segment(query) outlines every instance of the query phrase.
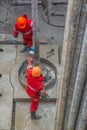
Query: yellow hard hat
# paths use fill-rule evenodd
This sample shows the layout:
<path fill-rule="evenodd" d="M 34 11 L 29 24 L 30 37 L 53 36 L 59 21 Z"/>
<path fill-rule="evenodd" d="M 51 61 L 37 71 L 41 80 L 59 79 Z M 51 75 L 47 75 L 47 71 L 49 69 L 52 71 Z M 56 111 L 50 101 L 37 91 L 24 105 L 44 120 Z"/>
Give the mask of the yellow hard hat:
<path fill-rule="evenodd" d="M 33 77 L 39 77 L 41 75 L 41 71 L 42 72 L 40 67 L 39 66 L 35 66 L 32 70 L 31 74 L 32 74 Z"/>
<path fill-rule="evenodd" d="M 17 20 L 17 24 L 20 29 L 24 29 L 26 26 L 26 19 L 25 18 L 21 16 L 21 18 L 20 16 Z"/>

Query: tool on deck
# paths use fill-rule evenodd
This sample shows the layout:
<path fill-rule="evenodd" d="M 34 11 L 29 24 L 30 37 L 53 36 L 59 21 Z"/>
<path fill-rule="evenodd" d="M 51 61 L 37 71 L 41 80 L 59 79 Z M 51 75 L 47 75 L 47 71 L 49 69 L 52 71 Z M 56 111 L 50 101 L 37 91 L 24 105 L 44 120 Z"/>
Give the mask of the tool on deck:
<path fill-rule="evenodd" d="M 16 51 L 15 62 L 16 65 L 17 63 L 17 59 L 18 47 L 19 46 L 15 45 Z"/>
<path fill-rule="evenodd" d="M 17 55 L 18 49 L 16 48 L 18 48 L 16 39 L 17 38 L 13 37 L 12 42 L 15 46 L 16 50 L 16 55 L 15 60 L 15 64 L 17 64 Z"/>

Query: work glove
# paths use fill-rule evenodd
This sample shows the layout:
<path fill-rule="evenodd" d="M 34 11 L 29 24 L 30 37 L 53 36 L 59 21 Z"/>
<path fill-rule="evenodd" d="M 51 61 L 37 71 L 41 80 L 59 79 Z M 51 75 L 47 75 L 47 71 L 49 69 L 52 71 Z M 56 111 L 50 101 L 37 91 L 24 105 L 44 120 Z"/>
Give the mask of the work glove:
<path fill-rule="evenodd" d="M 49 101 L 50 97 L 48 95 L 46 98 L 46 101 Z"/>
<path fill-rule="evenodd" d="M 35 46 L 34 45 L 30 47 L 29 50 L 29 54 L 32 55 L 33 54 L 34 55 Z"/>
<path fill-rule="evenodd" d="M 17 42 L 15 37 L 13 37 L 12 42 L 12 43 L 16 45 Z"/>

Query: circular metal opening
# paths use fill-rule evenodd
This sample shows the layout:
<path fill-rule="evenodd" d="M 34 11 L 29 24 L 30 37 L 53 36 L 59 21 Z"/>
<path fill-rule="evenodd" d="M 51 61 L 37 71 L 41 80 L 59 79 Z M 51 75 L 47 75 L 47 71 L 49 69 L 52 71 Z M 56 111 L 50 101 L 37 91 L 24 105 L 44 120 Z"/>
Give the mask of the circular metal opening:
<path fill-rule="evenodd" d="M 42 70 L 42 72 L 44 79 L 45 84 L 45 88 L 48 89 L 52 87 L 53 87 L 56 82 L 57 78 L 57 70 L 55 66 L 49 61 L 43 58 L 40 58 L 40 66 Z M 25 87 L 26 83 L 26 69 L 28 65 L 28 61 L 26 61 L 28 60 L 24 61 L 22 65 L 20 66 L 19 70 L 18 74 L 19 72 L 19 80 L 23 87 Z"/>

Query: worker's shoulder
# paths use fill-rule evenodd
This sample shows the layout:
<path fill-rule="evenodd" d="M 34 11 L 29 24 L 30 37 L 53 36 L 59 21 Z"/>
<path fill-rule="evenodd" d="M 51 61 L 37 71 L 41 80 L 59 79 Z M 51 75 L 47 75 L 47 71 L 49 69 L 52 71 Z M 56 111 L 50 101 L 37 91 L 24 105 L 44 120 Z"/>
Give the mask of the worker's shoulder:
<path fill-rule="evenodd" d="M 31 19 L 27 19 L 28 23 L 31 24 L 32 24 L 32 20 Z"/>

